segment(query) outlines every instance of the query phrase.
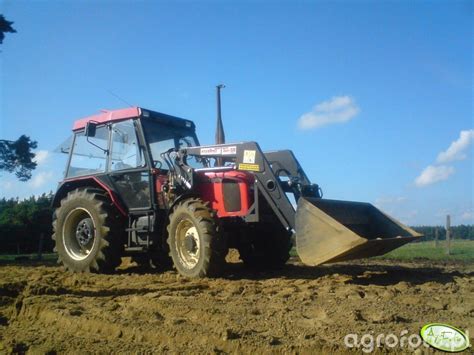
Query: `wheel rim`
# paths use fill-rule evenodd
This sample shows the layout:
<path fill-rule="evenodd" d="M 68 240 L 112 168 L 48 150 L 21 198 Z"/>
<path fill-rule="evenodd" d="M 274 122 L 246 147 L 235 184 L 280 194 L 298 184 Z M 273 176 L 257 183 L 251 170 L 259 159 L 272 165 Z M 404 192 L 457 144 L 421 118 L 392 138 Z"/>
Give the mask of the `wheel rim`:
<path fill-rule="evenodd" d="M 176 248 L 179 259 L 181 263 L 185 268 L 190 269 L 194 268 L 199 261 L 201 247 L 200 242 L 199 234 L 196 228 L 192 222 L 188 220 L 182 220 L 178 225 L 176 231 Z"/>
<path fill-rule="evenodd" d="M 91 215 L 85 208 L 76 208 L 68 213 L 64 221 L 62 233 L 63 233 L 63 242 L 64 248 L 69 257 L 75 260 L 84 260 L 89 256 L 95 244 L 96 238 L 96 229 Z"/>

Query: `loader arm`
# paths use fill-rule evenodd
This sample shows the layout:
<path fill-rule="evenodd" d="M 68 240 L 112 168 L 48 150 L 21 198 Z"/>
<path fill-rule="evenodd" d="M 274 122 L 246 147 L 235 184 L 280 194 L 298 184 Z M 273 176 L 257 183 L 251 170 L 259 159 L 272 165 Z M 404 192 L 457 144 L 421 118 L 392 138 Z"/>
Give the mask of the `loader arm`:
<path fill-rule="evenodd" d="M 269 163 L 276 175 L 280 177 L 280 172 L 286 173 L 298 178 L 303 185 L 311 185 L 311 183 L 300 164 L 296 158 L 291 150 L 281 150 L 277 151 L 270 151 L 264 153 L 265 157 Z"/>

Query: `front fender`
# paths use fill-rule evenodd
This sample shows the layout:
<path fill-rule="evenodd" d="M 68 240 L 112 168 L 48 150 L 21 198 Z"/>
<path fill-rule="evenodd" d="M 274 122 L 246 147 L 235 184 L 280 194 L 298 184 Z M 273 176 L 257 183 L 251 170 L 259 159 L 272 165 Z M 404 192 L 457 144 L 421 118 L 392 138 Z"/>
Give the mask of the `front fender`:
<path fill-rule="evenodd" d="M 182 201 L 187 199 L 190 198 L 201 198 L 199 194 L 189 192 L 191 193 L 187 193 L 183 194 L 176 198 L 170 206 L 168 212 L 168 216 L 171 214 L 175 206 Z"/>

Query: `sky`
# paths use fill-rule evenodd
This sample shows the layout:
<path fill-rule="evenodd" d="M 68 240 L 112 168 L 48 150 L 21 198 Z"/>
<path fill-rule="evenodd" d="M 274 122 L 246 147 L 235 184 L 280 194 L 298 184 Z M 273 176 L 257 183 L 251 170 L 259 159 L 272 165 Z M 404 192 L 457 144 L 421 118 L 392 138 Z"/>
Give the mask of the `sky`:
<path fill-rule="evenodd" d="M 37 167 L 30 182 L 20 182 L 7 173 L 0 173 L 0 196 L 23 198 L 56 189 L 65 165 L 65 157 L 52 151 L 70 135 L 73 121 L 103 109 L 115 109 L 133 105 L 193 120 L 202 144 L 213 144 L 216 115 L 215 86 L 222 83 L 227 86 L 222 92 L 222 112 L 227 142 L 258 141 L 263 150 L 292 149 L 311 180 L 322 187 L 326 198 L 370 202 L 408 225 L 442 225 L 449 213 L 453 224 L 474 223 L 473 162 L 474 145 L 473 96 L 473 9 L 471 1 L 133 1 L 40 1 L 0 0 L 0 12 L 14 24 L 17 34 L 7 34 L 0 51 L 0 138 L 13 140 L 25 133 L 38 142 Z"/>

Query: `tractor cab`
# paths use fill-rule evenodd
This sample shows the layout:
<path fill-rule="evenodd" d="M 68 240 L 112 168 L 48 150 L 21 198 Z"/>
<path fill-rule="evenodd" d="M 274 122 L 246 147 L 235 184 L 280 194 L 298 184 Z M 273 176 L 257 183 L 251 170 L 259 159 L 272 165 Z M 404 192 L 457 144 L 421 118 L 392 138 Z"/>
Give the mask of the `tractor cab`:
<path fill-rule="evenodd" d="M 169 169 L 162 154 L 168 151 L 198 145 L 194 122 L 140 108 L 133 107 L 127 109 L 112 111 L 106 111 L 99 114 L 76 121 L 73 127 L 73 136 L 69 150 L 69 158 L 65 174 L 65 181 L 70 183 L 90 178 L 108 187 L 111 191 L 115 191 L 125 210 L 131 210 L 150 209 L 154 203 L 154 196 L 156 185 L 153 175 L 165 175 Z"/>
<path fill-rule="evenodd" d="M 74 125 L 74 139 L 69 167 L 66 173 L 66 178 L 95 174 L 107 171 L 114 171 L 139 168 L 145 166 L 149 163 L 152 167 L 160 169 L 164 167 L 164 162 L 161 154 L 172 148 L 176 149 L 199 145 L 195 132 L 195 126 L 193 122 L 175 117 L 138 108 L 134 108 L 107 112 L 77 121 Z"/>

